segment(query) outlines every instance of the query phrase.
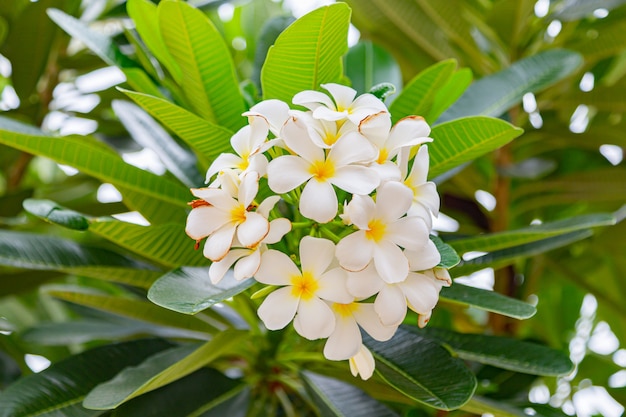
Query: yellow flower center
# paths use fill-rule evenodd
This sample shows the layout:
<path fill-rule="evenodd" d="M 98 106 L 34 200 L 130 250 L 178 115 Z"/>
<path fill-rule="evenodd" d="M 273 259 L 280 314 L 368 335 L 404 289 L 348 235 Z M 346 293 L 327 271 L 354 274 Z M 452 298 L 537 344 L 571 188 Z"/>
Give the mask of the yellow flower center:
<path fill-rule="evenodd" d="M 357 303 L 343 304 L 336 303 L 332 303 L 332 308 L 339 316 L 344 317 L 348 317 L 352 315 L 354 311 L 355 311 L 359 308 L 359 304 Z"/>
<path fill-rule="evenodd" d="M 247 153 L 245 153 L 241 155 L 241 157 L 242 161 L 236 166 L 237 168 L 242 170 L 243 171 L 247 169 L 249 165 L 249 154 Z"/>
<path fill-rule="evenodd" d="M 246 221 L 246 214 L 247 213 L 246 208 L 242 205 L 238 205 L 238 206 L 232 209 L 230 214 L 231 216 L 231 221 L 237 224 L 240 224 Z"/>
<path fill-rule="evenodd" d="M 417 197 L 418 195 L 418 188 L 412 184 L 410 180 L 408 179 L 407 179 L 403 182 L 413 193 L 414 197 Z"/>
<path fill-rule="evenodd" d="M 383 164 L 387 160 L 389 155 L 389 151 L 385 148 L 383 148 L 379 150 L 379 155 L 377 161 L 378 164 Z"/>
<path fill-rule="evenodd" d="M 384 236 L 386 232 L 387 227 L 385 223 L 378 219 L 374 219 L 368 223 L 368 230 L 364 231 L 367 238 L 375 242 L 379 242 Z"/>
<path fill-rule="evenodd" d="M 308 300 L 314 297 L 316 292 L 319 288 L 319 285 L 317 281 L 311 273 L 305 271 L 300 275 L 296 275 L 291 278 L 292 291 L 292 295 L 301 299 Z"/>
<path fill-rule="evenodd" d="M 323 138 L 324 143 L 329 146 L 334 144 L 338 139 L 339 137 L 338 133 L 326 132 L 325 131 L 325 135 Z"/>
<path fill-rule="evenodd" d="M 329 159 L 324 161 L 316 161 L 310 166 L 309 171 L 313 176 L 316 179 L 321 182 L 324 182 L 333 177 L 335 172 L 335 168 L 333 163 Z"/>

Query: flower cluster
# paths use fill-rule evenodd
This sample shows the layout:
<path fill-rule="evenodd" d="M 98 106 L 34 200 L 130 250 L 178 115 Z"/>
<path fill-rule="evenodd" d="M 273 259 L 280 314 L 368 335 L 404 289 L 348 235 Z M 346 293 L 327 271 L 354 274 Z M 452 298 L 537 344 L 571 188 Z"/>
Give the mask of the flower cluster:
<path fill-rule="evenodd" d="M 252 278 L 275 289 L 268 295 L 258 309 L 258 314 L 268 330 L 282 329 L 292 322 L 296 332 L 306 339 L 325 339 L 324 356 L 331 360 L 349 360 L 352 373 L 366 379 L 372 375 L 374 364 L 373 356 L 362 343 L 361 328 L 377 341 L 390 340 L 410 309 L 418 314 L 418 325 L 425 326 L 437 301 L 440 289 L 451 282 L 446 269 L 436 267 L 442 259 L 430 236 L 433 216 L 438 215 L 439 199 L 434 183 L 426 181 L 429 164 L 427 143 L 432 141 L 428 124 L 420 116 L 409 116 L 392 125 L 391 116 L 385 104 L 372 94 L 356 95 L 356 90 L 337 84 L 324 84 L 329 95 L 316 91 L 303 91 L 293 96 L 293 103 L 306 111 L 290 109 L 289 104 L 276 100 L 265 100 L 244 113 L 249 123 L 231 138 L 234 154 L 221 154 L 207 171 L 207 188 L 191 189 L 195 197 L 186 227 L 187 234 L 199 244 L 206 237 L 202 254 L 212 261 L 209 272 L 212 282 L 217 283 L 231 267 L 237 280 Z"/>

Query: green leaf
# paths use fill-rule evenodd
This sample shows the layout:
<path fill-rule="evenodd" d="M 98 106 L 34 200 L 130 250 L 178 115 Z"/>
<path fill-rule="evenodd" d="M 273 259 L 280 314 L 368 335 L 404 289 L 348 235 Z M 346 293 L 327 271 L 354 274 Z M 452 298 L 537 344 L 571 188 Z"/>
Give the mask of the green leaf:
<path fill-rule="evenodd" d="M 71 166 L 102 181 L 126 187 L 133 190 L 150 196 L 157 200 L 184 206 L 189 198 L 188 189 L 177 183 L 125 163 L 117 154 L 103 144 L 96 144 L 93 138 L 75 135 L 60 137 L 26 134 L 16 131 L 0 130 L 0 143 L 7 145 L 26 152 L 50 158 L 59 163 Z M 4 120 L 0 120 L 0 126 L 5 127 Z"/>
<path fill-rule="evenodd" d="M 230 53 L 221 35 L 208 18 L 203 13 L 184 2 L 166 0 L 159 3 L 158 10 L 159 24 L 163 39 L 172 57 L 178 64 L 182 72 L 182 90 L 195 112 L 204 118 L 232 130 L 236 130 L 242 126 L 246 120 L 240 116 L 245 110 L 244 102 L 239 90 L 235 69 Z"/>
<path fill-rule="evenodd" d="M 227 353 L 234 345 L 242 342 L 248 335 L 247 331 L 235 330 L 228 330 L 217 334 L 212 340 L 199 347 L 195 345 L 173 348 L 159 353 L 147 359 L 138 366 L 127 369 L 121 372 L 113 379 L 99 385 L 88 394 L 83 403 L 84 407 L 91 409 L 112 409 L 133 398 L 166 385 L 190 374 L 210 363 L 222 355 Z M 231 389 L 236 383 L 232 383 L 226 391 Z"/>
<path fill-rule="evenodd" d="M 595 31 L 596 36 L 592 38 L 586 35 L 581 36 L 577 42 L 570 43 L 569 47 L 583 54 L 587 60 L 597 60 L 622 53 L 626 45 L 626 40 L 623 35 L 626 28 L 626 23 L 623 17 L 613 20 L 603 21 L 587 29 Z"/>
<path fill-rule="evenodd" d="M 473 77 L 472 71 L 468 68 L 462 68 L 453 74 L 446 83 L 436 92 L 433 104 L 429 108 L 427 113 L 424 114 L 426 121 L 432 124 L 436 121 L 443 112 L 449 108 L 452 104 L 458 100 L 471 84 Z"/>
<path fill-rule="evenodd" d="M 82 408 L 80 404 L 85 396 L 94 386 L 111 378 L 124 368 L 138 364 L 146 357 L 170 347 L 170 343 L 157 339 L 146 339 L 99 347 L 68 358 L 52 365 L 42 372 L 25 377 L 10 386 L 0 394 L 0 417 L 56 417 L 60 416 L 73 417 L 99 416 L 102 412 L 96 412 Z"/>
<path fill-rule="evenodd" d="M 75 230 L 86 230 L 89 226 L 89 219 L 84 215 L 75 211 L 63 207 L 50 200 L 26 199 L 23 203 L 24 209 L 28 212 L 44 220 Z"/>
<path fill-rule="evenodd" d="M 194 150 L 204 163 L 204 169 L 208 168 L 208 161 L 214 160 L 219 154 L 232 151 L 230 139 L 234 132 L 205 120 L 166 100 L 151 96 L 126 90 L 119 89 L 123 92 L 169 129 Z"/>
<path fill-rule="evenodd" d="M 366 417 L 370 416 L 383 417 L 398 417 L 398 415 L 386 406 L 371 397 L 361 390 L 351 385 L 333 378 L 328 377 L 309 372 L 302 372 L 301 375 L 306 389 L 317 407 L 321 417 Z"/>
<path fill-rule="evenodd" d="M 486 335 L 457 333 L 445 329 L 429 327 L 423 330 L 428 337 L 432 337 L 450 346 L 457 355 L 463 359 L 490 365 L 500 368 L 529 374 L 547 376 L 560 376 L 570 373 L 573 369 L 573 365 L 566 354 L 548 347 L 536 344 L 503 337 Z"/>
<path fill-rule="evenodd" d="M 180 205 L 176 205 L 164 202 L 155 203 L 153 198 L 142 193 L 134 191 L 124 187 L 117 185 L 117 189 L 121 193 L 124 206 L 129 210 L 138 212 L 152 225 L 160 225 L 170 223 L 176 223 L 184 227 L 188 213 L 187 208 Z"/>
<path fill-rule="evenodd" d="M 617 222 L 614 215 L 605 213 L 578 216 L 552 222 L 545 223 L 520 229 L 488 234 L 480 235 L 454 240 L 447 242 L 460 253 L 472 251 L 479 251 L 490 252 L 496 250 L 508 248 L 541 240 L 549 237 L 556 236 L 580 230 L 585 230 L 594 227 L 613 225 Z"/>
<path fill-rule="evenodd" d="M 574 73 L 582 65 L 582 56 L 578 53 L 562 49 L 552 49 L 515 62 L 508 68 L 495 74 L 482 78 L 470 86 L 462 97 L 439 118 L 437 122 L 444 122 L 466 116 L 476 115 L 499 116 L 513 106 L 521 102 L 523 95 L 529 92 L 537 92 L 552 85 Z"/>
<path fill-rule="evenodd" d="M 92 222 L 89 230 L 126 249 L 167 267 L 175 267 L 187 265 L 194 266 L 205 265 L 210 262 L 203 257 L 201 251 L 194 250 L 194 241 L 187 236 L 182 225 L 176 224 L 168 224 L 148 226 L 144 226 L 118 221 Z"/>
<path fill-rule="evenodd" d="M 148 94 L 162 98 L 166 98 L 163 94 L 143 69 L 135 68 L 123 68 L 122 71 L 126 77 L 126 81 L 132 88 L 137 90 L 143 93 Z"/>
<path fill-rule="evenodd" d="M 433 241 L 437 248 L 437 249 L 441 256 L 441 262 L 436 266 L 449 269 L 457 265 L 461 260 L 459 256 L 453 248 L 453 247 L 444 242 L 439 237 L 434 235 L 429 235 L 430 239 Z"/>
<path fill-rule="evenodd" d="M 258 90 L 261 90 L 261 71 L 269 49 L 275 42 L 279 35 L 290 25 L 296 20 L 292 15 L 280 15 L 271 18 L 263 25 L 257 38 L 251 79 Z"/>
<path fill-rule="evenodd" d="M 532 317 L 536 312 L 536 308 L 532 305 L 503 295 L 492 291 L 471 287 L 455 282 L 449 287 L 442 288 L 439 299 L 449 302 L 473 307 L 518 319 L 526 319 Z"/>
<path fill-rule="evenodd" d="M 345 58 L 346 68 L 346 74 L 352 83 L 352 88 L 356 90 L 358 94 L 363 94 L 371 91 L 372 87 L 382 83 L 389 83 L 395 86 L 398 92 L 402 86 L 402 75 L 399 66 L 391 54 L 384 49 L 370 41 L 360 41 L 358 44 L 350 48 Z"/>
<path fill-rule="evenodd" d="M 433 341 L 413 333 L 401 326 L 397 331 L 393 338 L 385 342 L 378 342 L 365 334 L 364 343 L 372 352 L 376 361 L 376 371 L 385 381 L 408 397 L 414 400 L 432 407 L 445 410 L 452 410 L 460 407 L 470 399 L 476 389 L 476 380 L 474 376 L 461 360 L 452 357 L 446 349 Z"/>
<path fill-rule="evenodd" d="M 320 84 L 326 83 L 341 82 L 343 73 L 342 57 L 347 51 L 347 34 L 350 18 L 350 8 L 344 3 L 337 3 L 313 11 L 297 20 L 284 31 L 269 50 L 261 74 L 262 90 L 264 99 L 279 99 L 289 103 L 295 94 L 304 90 L 316 90 L 320 88 Z"/>
<path fill-rule="evenodd" d="M 512 125 L 502 120 L 488 117 L 476 116 L 451 121 L 434 126 L 430 136 L 435 140 L 429 145 L 430 165 L 429 177 L 434 177 L 462 164 L 473 160 L 504 145 L 522 134 L 523 130 Z"/>
<path fill-rule="evenodd" d="M 513 405 L 507 402 L 495 400 L 491 398 L 480 396 L 474 396 L 462 409 L 466 411 L 480 415 L 487 413 L 500 417 L 529 417 L 529 410 L 532 410 L 533 416 L 540 417 L 565 417 L 568 415 L 559 410 L 546 405 L 533 403 L 520 405 Z"/>
<path fill-rule="evenodd" d="M 573 21 L 592 16 L 594 11 L 600 8 L 605 9 L 609 11 L 626 3 L 626 0 L 569 0 L 569 1 L 557 3 L 553 11 L 550 15 L 551 18 L 555 18 L 566 22 Z"/>
<path fill-rule="evenodd" d="M 208 272 L 208 268 L 196 268 L 184 267 L 173 270 L 159 278 L 149 290 L 148 299 L 160 306 L 185 314 L 195 314 L 215 304 L 237 295 L 253 285 L 255 281 L 252 279 L 237 281 L 232 273 L 228 273 L 218 284 L 212 284 Z"/>
<path fill-rule="evenodd" d="M 453 75 L 457 65 L 455 60 L 450 59 L 438 63 L 425 69 L 417 75 L 405 86 L 403 90 L 389 107 L 390 112 L 394 123 L 403 118 L 410 115 L 416 115 L 425 117 L 429 112 L 435 101 L 439 91 L 443 88 Z M 430 124 L 435 120 L 426 119 Z"/>

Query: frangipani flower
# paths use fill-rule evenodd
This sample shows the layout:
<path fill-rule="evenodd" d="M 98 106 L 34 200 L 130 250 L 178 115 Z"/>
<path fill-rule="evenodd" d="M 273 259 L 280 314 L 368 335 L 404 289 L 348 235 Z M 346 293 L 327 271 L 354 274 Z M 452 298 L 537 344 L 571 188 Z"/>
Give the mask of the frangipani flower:
<path fill-rule="evenodd" d="M 373 374 L 375 367 L 375 362 L 372 353 L 362 344 L 358 352 L 354 356 L 349 359 L 349 363 L 351 372 L 354 377 L 359 376 L 364 380 L 369 379 Z"/>
<path fill-rule="evenodd" d="M 347 207 L 347 217 L 359 230 L 343 238 L 337 245 L 336 255 L 342 267 L 349 271 L 361 271 L 373 260 L 377 272 L 386 283 L 393 283 L 404 281 L 409 271 L 409 262 L 400 247 L 415 251 L 420 248 L 428 238 L 429 231 L 421 218 L 404 216 L 412 204 L 412 193 L 408 188 L 400 183 L 391 181 L 383 184 L 377 189 L 376 202 L 369 196 L 355 195 Z"/>
<path fill-rule="evenodd" d="M 429 158 L 427 146 L 421 146 L 416 155 L 410 173 L 406 175 L 406 163 L 401 164 L 401 169 L 403 172 L 403 177 L 407 175 L 403 183 L 413 191 L 413 203 L 409 213 L 421 216 L 426 219 L 430 220 L 431 214 L 437 217 L 439 212 L 440 198 L 437 192 L 435 182 L 426 181 L 429 167 Z M 425 210 L 428 214 L 427 216 L 423 215 Z"/>
<path fill-rule="evenodd" d="M 302 336 L 310 340 L 327 337 L 335 330 L 334 316 L 328 304 L 322 300 L 349 304 L 354 299 L 346 290 L 346 272 L 338 267 L 331 268 L 334 260 L 335 245 L 329 240 L 305 236 L 300 243 L 300 257 L 302 268 L 301 271 L 285 253 L 270 249 L 261 256 L 261 265 L 255 276 L 256 280 L 264 284 L 284 286 L 268 295 L 258 310 L 258 315 L 269 330 L 283 329 L 293 318 L 295 330 Z"/>
<path fill-rule="evenodd" d="M 290 111 L 288 104 L 282 101 L 275 99 L 270 99 L 258 103 L 250 108 L 250 110 L 244 113 L 243 116 L 247 116 L 250 124 L 255 125 L 259 119 L 265 120 L 269 127 L 269 129 L 277 138 L 285 122 L 289 119 Z"/>
<path fill-rule="evenodd" d="M 239 186 L 237 199 L 233 198 L 229 192 L 219 188 L 203 188 L 191 190 L 194 195 L 201 199 L 194 202 L 192 210 L 187 219 L 186 234 L 197 241 L 207 237 L 203 252 L 204 256 L 213 261 L 219 261 L 227 255 L 236 233 L 239 242 L 245 247 L 252 248 L 261 242 L 269 232 L 269 222 L 263 215 L 248 210 L 258 191 L 258 172 L 249 172 L 243 177 Z"/>
<path fill-rule="evenodd" d="M 300 198 L 299 209 L 302 215 L 321 223 L 327 223 L 336 217 L 338 206 L 338 201 L 333 185 L 350 193 L 359 194 L 367 194 L 374 190 L 379 182 L 378 174 L 357 163 L 369 161 L 374 157 L 374 150 L 362 136 L 355 132 L 344 135 L 327 153 L 312 142 L 308 135 L 306 126 L 296 118 L 287 122 L 282 131 L 282 138 L 289 149 L 298 155 L 285 155 L 272 160 L 268 167 L 268 183 L 271 190 L 281 194 L 286 193 L 306 182 Z"/>
<path fill-rule="evenodd" d="M 336 121 L 349 120 L 355 125 L 368 116 L 383 111 L 387 111 L 385 104 L 379 99 L 371 94 L 365 94 L 361 95 L 355 99 L 357 91 L 349 87 L 332 83 L 320 85 L 331 94 L 332 100 L 325 94 L 317 91 L 307 90 L 296 94 L 293 98 L 293 103 L 297 105 L 301 105 L 311 110 L 313 118 L 331 121 Z"/>

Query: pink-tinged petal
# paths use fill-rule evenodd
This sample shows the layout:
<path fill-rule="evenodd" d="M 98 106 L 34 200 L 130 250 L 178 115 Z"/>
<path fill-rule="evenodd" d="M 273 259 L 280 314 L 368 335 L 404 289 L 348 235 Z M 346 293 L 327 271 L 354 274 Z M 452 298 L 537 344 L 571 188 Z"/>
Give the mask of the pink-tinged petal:
<path fill-rule="evenodd" d="M 367 117 L 361 121 L 358 127 L 359 132 L 375 145 L 379 148 L 383 148 L 388 138 L 391 126 L 391 115 L 386 111 L 381 111 Z"/>
<path fill-rule="evenodd" d="M 384 282 L 377 272 L 372 261 L 364 270 L 356 272 L 347 272 L 348 276 L 346 285 L 349 293 L 358 299 L 366 299 L 378 293 L 383 286 Z"/>
<path fill-rule="evenodd" d="M 341 268 L 337 267 L 330 270 L 322 275 L 321 276 L 318 281 L 319 287 L 316 293 L 317 296 L 325 300 L 344 304 L 348 304 L 354 301 L 354 297 L 347 291 L 347 272 Z"/>
<path fill-rule="evenodd" d="M 428 240 L 429 231 L 424 221 L 419 217 L 404 217 L 388 225 L 387 231 L 390 240 L 397 245 L 410 250 L 417 250 L 423 246 Z"/>
<path fill-rule="evenodd" d="M 409 146 L 432 141 L 432 138 L 427 137 L 431 131 L 429 126 L 423 118 L 419 116 L 407 116 L 396 123 L 391 130 L 388 143 L 390 147 L 396 148 L 404 146 Z"/>
<path fill-rule="evenodd" d="M 400 248 L 390 241 L 382 240 L 384 241 L 379 242 L 374 252 L 374 262 L 377 272 L 384 281 L 391 284 L 404 281 L 409 271 L 409 265 L 408 260 Z"/>
<path fill-rule="evenodd" d="M 287 234 L 291 229 L 291 223 L 288 219 L 284 218 L 279 218 L 271 221 L 270 224 L 270 228 L 269 232 L 263 240 L 263 243 L 270 244 L 276 243 L 280 241 L 286 233 Z"/>
<path fill-rule="evenodd" d="M 405 255 L 409 260 L 409 267 L 411 271 L 421 271 L 433 268 L 441 262 L 441 256 L 434 243 L 429 238 L 425 245 L 417 250 L 413 251 L 409 250 L 405 250 Z"/>
<path fill-rule="evenodd" d="M 269 99 L 256 104 L 247 112 L 243 113 L 243 116 L 251 116 L 262 117 L 266 119 L 270 126 L 270 128 L 275 135 L 278 135 L 278 133 L 286 121 L 289 117 L 289 107 L 287 103 L 274 99 Z"/>
<path fill-rule="evenodd" d="M 269 213 L 280 200 L 280 196 L 274 195 L 266 198 L 260 203 L 256 210 L 256 212 L 267 218 L 269 217 Z"/>
<path fill-rule="evenodd" d="M 236 225 L 233 223 L 227 223 L 208 237 L 203 250 L 204 256 L 214 262 L 219 261 L 225 257 L 230 249 L 232 244 L 236 229 Z"/>
<path fill-rule="evenodd" d="M 270 285 L 290 285 L 292 277 L 301 275 L 300 271 L 291 259 L 285 253 L 275 250 L 269 250 L 261 255 L 261 265 L 255 275 L 255 279 L 262 283 Z"/>
<path fill-rule="evenodd" d="M 397 330 L 397 326 L 384 326 L 375 310 L 374 305 L 369 303 L 360 303 L 359 308 L 354 311 L 353 314 L 356 321 L 373 339 L 380 341 L 385 341 L 391 339 Z"/>
<path fill-rule="evenodd" d="M 236 280 L 241 281 L 241 280 L 253 277 L 257 272 L 260 266 L 261 258 L 261 254 L 260 250 L 248 250 L 248 255 L 243 257 L 235 264 L 234 271 L 234 276 Z"/>
<path fill-rule="evenodd" d="M 325 344 L 323 352 L 325 357 L 330 360 L 345 360 L 350 358 L 357 354 L 362 341 L 361 334 L 357 324 L 352 317 L 342 317 L 335 315 L 336 319 L 334 332 L 330 336 Z"/>
<path fill-rule="evenodd" d="M 429 159 L 428 150 L 427 146 L 421 146 L 418 151 L 414 159 L 414 162 L 409 175 L 407 178 L 407 183 L 411 185 L 413 188 L 425 182 L 426 182 L 429 168 Z"/>
<path fill-rule="evenodd" d="M 433 225 L 432 222 L 432 216 L 430 211 L 426 207 L 421 204 L 413 202 L 407 213 L 407 217 L 416 217 L 422 219 L 425 223 L 428 229 L 428 230 L 432 230 Z"/>
<path fill-rule="evenodd" d="M 287 155 L 278 157 L 270 162 L 267 169 L 268 180 L 268 184 L 271 190 L 280 194 L 286 193 L 294 189 L 312 177 L 312 175 L 309 171 L 310 164 L 302 158 L 291 155 Z"/>
<path fill-rule="evenodd" d="M 416 187 L 414 200 L 426 207 L 436 215 L 439 213 L 440 199 L 438 192 L 437 192 L 435 183 L 431 182 L 427 182 Z"/>
<path fill-rule="evenodd" d="M 372 353 L 362 344 L 358 353 L 349 360 L 350 367 L 351 373 L 355 378 L 359 374 L 362 380 L 366 380 L 370 378 L 373 374 L 375 367 L 375 362 Z"/>
<path fill-rule="evenodd" d="M 243 163 L 243 159 L 239 156 L 234 154 L 228 153 L 222 153 L 215 159 L 209 168 L 206 175 L 206 182 L 209 182 L 212 177 L 219 172 L 226 169 L 237 168 Z"/>
<path fill-rule="evenodd" d="M 278 330 L 283 328 L 288 325 L 295 316 L 300 300 L 292 295 L 290 287 L 283 287 L 269 294 L 258 309 L 257 313 L 263 322 L 266 328 L 270 330 Z"/>
<path fill-rule="evenodd" d="M 185 231 L 189 237 L 196 240 L 203 239 L 227 223 L 231 219 L 225 213 L 211 206 L 202 206 L 192 209 L 187 218 Z"/>
<path fill-rule="evenodd" d="M 332 160 L 338 167 L 350 164 L 359 163 L 368 163 L 374 161 L 377 155 L 377 149 L 363 136 L 356 132 L 349 132 L 337 141 L 329 153 L 328 158 Z"/>
<path fill-rule="evenodd" d="M 426 314 L 420 314 L 418 317 L 418 327 L 420 328 L 424 328 L 430 320 L 432 313 L 432 311 L 431 311 Z"/>
<path fill-rule="evenodd" d="M 376 206 L 378 216 L 385 220 L 386 223 L 390 223 L 398 219 L 406 213 L 412 204 L 413 198 L 413 194 L 411 190 L 400 182 L 386 182 L 377 189 Z"/>
<path fill-rule="evenodd" d="M 310 162 L 313 162 L 324 159 L 324 151 L 313 143 L 309 137 L 308 128 L 304 120 L 295 117 L 291 117 L 284 126 L 281 132 L 281 137 L 286 145 L 293 153 Z"/>
<path fill-rule="evenodd" d="M 327 239 L 317 238 L 310 236 L 304 236 L 300 242 L 300 246 L 299 251 L 302 270 L 303 271 L 311 273 L 314 277 L 319 278 L 327 269 L 334 257 L 335 246 L 334 243 Z"/>
<path fill-rule="evenodd" d="M 193 195 L 206 201 L 218 209 L 229 212 L 235 208 L 239 203 L 226 191 L 222 189 L 214 188 L 200 188 L 198 189 L 190 189 Z"/>
<path fill-rule="evenodd" d="M 339 261 L 341 267 L 349 271 L 360 271 L 365 268 L 373 257 L 374 249 L 374 243 L 365 237 L 365 232 L 360 230 L 353 233 L 343 238 L 337 245 L 335 255 Z"/>
<path fill-rule="evenodd" d="M 214 262 L 210 265 L 209 270 L 209 276 L 213 284 L 219 283 L 226 273 L 237 260 L 247 255 L 251 251 L 247 249 L 234 249 L 229 251 L 227 255 L 218 262 Z"/>
<path fill-rule="evenodd" d="M 256 196 L 258 192 L 259 184 L 258 185 L 259 178 L 259 174 L 256 172 L 247 172 L 243 177 L 240 184 L 239 188 L 238 197 L 238 201 L 242 204 L 247 208 L 252 202 Z"/>
<path fill-rule="evenodd" d="M 351 201 L 347 206 L 346 213 L 351 222 L 360 229 L 369 229 L 368 223 L 373 220 L 376 214 L 376 206 L 373 199 L 368 196 L 358 195 L 354 195 Z"/>
<path fill-rule="evenodd" d="M 399 326 L 405 318 L 407 310 L 407 305 L 405 296 L 401 289 L 396 285 L 384 285 L 377 296 L 374 304 L 374 308 L 381 321 L 384 326 Z"/>
<path fill-rule="evenodd" d="M 334 177 L 329 181 L 339 188 L 353 194 L 366 195 L 370 193 L 379 185 L 380 179 L 376 172 L 367 167 L 356 165 L 348 165 L 336 169 Z"/>
<path fill-rule="evenodd" d="M 334 219 L 337 213 L 338 201 L 334 190 L 332 186 L 329 182 L 320 182 L 314 178 L 309 180 L 302 191 L 299 206 L 300 214 L 319 223 L 326 223 Z"/>
<path fill-rule="evenodd" d="M 330 98 L 326 94 L 316 91 L 310 90 L 306 90 L 295 94 L 291 102 L 294 104 L 303 106 L 312 110 L 316 109 L 321 104 L 334 109 L 334 104 Z"/>
<path fill-rule="evenodd" d="M 427 314 L 434 308 L 438 301 L 441 285 L 436 282 L 436 280 L 426 275 L 412 272 L 404 283 L 400 284 L 403 291 L 407 299 L 408 305 L 411 309 L 419 314 Z"/>
<path fill-rule="evenodd" d="M 244 246 L 250 248 L 255 246 L 265 238 L 269 231 L 269 223 L 267 219 L 259 214 L 254 212 L 246 212 L 246 220 L 237 227 L 237 237 L 240 243 Z"/>
<path fill-rule="evenodd" d="M 357 91 L 349 87 L 342 85 L 334 83 L 327 83 L 320 86 L 325 89 L 330 93 L 334 100 L 336 104 L 337 108 L 341 108 L 345 109 L 349 107 L 352 103 L 357 93 Z"/>
<path fill-rule="evenodd" d="M 294 328 L 300 335 L 310 340 L 314 340 L 327 337 L 331 335 L 335 328 L 335 318 L 333 313 L 329 306 L 323 301 L 318 298 L 314 297 L 308 300 L 301 299 L 297 311 L 294 321 Z"/>

